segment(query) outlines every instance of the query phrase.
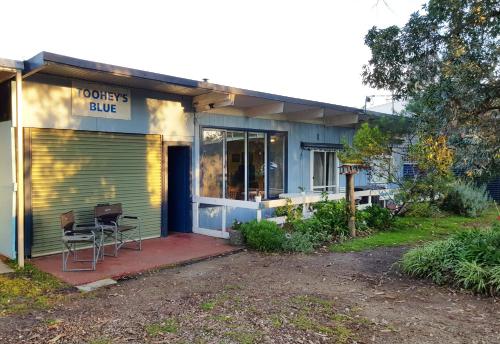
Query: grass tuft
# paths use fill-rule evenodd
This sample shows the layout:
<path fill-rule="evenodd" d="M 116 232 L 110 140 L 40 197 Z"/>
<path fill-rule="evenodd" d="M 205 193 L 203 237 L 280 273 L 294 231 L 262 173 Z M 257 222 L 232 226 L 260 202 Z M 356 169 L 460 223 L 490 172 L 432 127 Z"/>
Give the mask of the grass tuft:
<path fill-rule="evenodd" d="M 212 300 L 211 301 L 207 301 L 201 304 L 201 309 L 205 311 L 209 311 L 213 310 L 216 304 L 216 301 Z"/>
<path fill-rule="evenodd" d="M 145 329 L 148 335 L 153 337 L 161 334 L 170 333 L 176 333 L 178 330 L 178 322 L 174 319 L 167 319 L 159 323 L 157 323 L 151 324 L 146 326 Z"/>

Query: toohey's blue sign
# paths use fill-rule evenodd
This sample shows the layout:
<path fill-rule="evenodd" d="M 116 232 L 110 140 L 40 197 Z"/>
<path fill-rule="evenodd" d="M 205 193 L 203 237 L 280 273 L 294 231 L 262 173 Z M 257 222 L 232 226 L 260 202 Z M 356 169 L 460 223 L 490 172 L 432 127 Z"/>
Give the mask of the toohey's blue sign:
<path fill-rule="evenodd" d="M 76 116 L 86 116 L 108 118 L 112 119 L 131 120 L 131 101 L 130 90 L 117 87 L 84 82 L 73 81 L 72 86 L 72 114 Z"/>

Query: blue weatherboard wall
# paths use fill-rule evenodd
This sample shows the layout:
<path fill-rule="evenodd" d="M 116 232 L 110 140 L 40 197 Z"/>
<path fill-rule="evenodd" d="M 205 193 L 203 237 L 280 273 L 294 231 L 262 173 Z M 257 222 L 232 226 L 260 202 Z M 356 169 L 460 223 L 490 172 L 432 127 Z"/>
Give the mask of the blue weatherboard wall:
<path fill-rule="evenodd" d="M 300 192 L 298 187 L 302 186 L 308 191 L 310 187 L 310 151 L 301 149 L 301 142 L 336 143 L 340 143 L 343 137 L 351 140 L 355 130 L 351 128 L 327 127 L 322 125 L 253 118 L 202 113 L 196 115 L 196 121 L 199 126 L 241 129 L 249 129 L 271 131 L 283 131 L 288 133 L 288 169 L 287 173 L 288 193 Z M 221 230 L 222 218 L 221 207 L 200 208 L 199 226 L 204 228 Z M 235 219 L 244 222 L 256 219 L 256 210 L 227 208 L 226 225 L 230 227 Z M 355 186 L 368 185 L 367 175 L 363 172 L 355 176 Z M 262 213 L 264 218 L 272 216 L 273 210 L 269 209 Z M 340 175 L 340 187 L 345 186 L 345 176 Z"/>
<path fill-rule="evenodd" d="M 310 151 L 306 150 L 302 150 L 300 146 L 301 142 L 340 143 L 342 138 L 345 137 L 350 140 L 354 133 L 354 129 L 349 128 L 329 127 L 313 124 L 253 118 L 210 114 L 196 114 L 197 122 L 200 126 L 211 126 L 215 127 L 283 131 L 288 132 L 288 193 L 299 192 L 299 185 L 308 190 L 310 186 Z M 356 185 L 366 185 L 366 177 L 363 173 L 356 177 Z M 341 175 L 340 182 L 341 186 L 345 186 L 345 181 Z"/>

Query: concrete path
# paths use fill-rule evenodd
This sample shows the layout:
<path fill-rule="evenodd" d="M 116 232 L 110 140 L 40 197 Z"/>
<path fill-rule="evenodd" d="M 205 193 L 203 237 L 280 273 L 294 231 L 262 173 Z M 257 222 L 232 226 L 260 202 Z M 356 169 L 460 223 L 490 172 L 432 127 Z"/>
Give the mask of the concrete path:
<path fill-rule="evenodd" d="M 14 271 L 13 270 L 0 260 L 0 274 L 10 273 Z"/>

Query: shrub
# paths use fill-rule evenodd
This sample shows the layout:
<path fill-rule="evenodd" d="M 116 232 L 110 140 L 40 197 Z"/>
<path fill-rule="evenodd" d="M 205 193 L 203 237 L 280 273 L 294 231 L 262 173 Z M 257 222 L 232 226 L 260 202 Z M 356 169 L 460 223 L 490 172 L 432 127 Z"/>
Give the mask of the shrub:
<path fill-rule="evenodd" d="M 347 225 L 348 221 L 347 204 L 345 200 L 335 201 L 330 201 L 324 200 L 314 204 L 313 208 L 315 212 L 314 216 L 321 224 L 321 226 L 334 235 L 345 236 L 349 234 L 349 230 Z"/>
<path fill-rule="evenodd" d="M 407 206 L 407 209 L 403 215 L 407 216 L 432 218 L 439 217 L 442 215 L 439 207 L 435 204 L 429 202 L 425 202 L 416 202 L 411 204 Z"/>
<path fill-rule="evenodd" d="M 489 273 L 488 269 L 474 261 L 460 261 L 456 270 L 457 279 L 459 284 L 463 285 L 466 289 L 470 289 L 474 291 L 479 293 L 483 293 L 487 291 L 487 286 L 489 277 Z"/>
<path fill-rule="evenodd" d="M 404 273 L 416 277 L 427 278 L 438 284 L 443 284 L 449 282 L 456 262 L 456 254 L 455 243 L 451 240 L 444 240 L 430 243 L 422 247 L 408 251 L 403 257 L 401 266 Z"/>
<path fill-rule="evenodd" d="M 310 253 L 314 251 L 314 238 L 308 233 L 296 232 L 286 233 L 285 239 L 282 244 L 282 250 L 288 252 L 297 252 Z"/>
<path fill-rule="evenodd" d="M 254 221 L 242 224 L 240 228 L 245 238 L 247 245 L 252 248 L 261 251 L 269 252 L 272 251 L 278 251 L 282 250 L 284 239 L 285 241 L 285 232 L 276 223 L 268 221 L 263 221 L 257 222 L 255 219 Z"/>
<path fill-rule="evenodd" d="M 295 232 L 301 233 L 308 236 L 314 247 L 316 247 L 322 244 L 331 240 L 332 236 L 327 229 L 323 226 L 321 222 L 317 217 L 314 216 L 308 219 L 296 221 L 292 223 L 292 231 Z"/>
<path fill-rule="evenodd" d="M 302 218 L 302 207 L 300 206 L 296 206 L 292 205 L 292 201 L 289 197 L 287 200 L 287 205 L 281 207 L 277 207 L 275 210 L 275 215 L 278 216 L 286 216 L 286 222 L 289 223 L 299 220 Z"/>
<path fill-rule="evenodd" d="M 487 209 L 490 204 L 490 200 L 485 185 L 477 187 L 470 183 L 462 183 L 458 182 L 451 185 L 443 201 L 443 209 L 453 212 L 457 214 L 469 217 L 476 217 L 482 214 Z"/>
<path fill-rule="evenodd" d="M 381 207 L 377 204 L 373 204 L 365 209 L 363 212 L 365 215 L 364 219 L 368 227 L 378 230 L 385 230 L 390 228 L 393 222 L 393 218 L 389 210 L 386 208 Z"/>
<path fill-rule="evenodd" d="M 403 257 L 401 263 L 402 271 L 414 277 L 428 278 L 439 284 L 447 283 L 458 286 L 480 293 L 498 294 L 500 290 L 500 224 L 496 223 L 491 228 L 482 230 L 478 229 L 471 230 L 457 234 L 445 240 L 433 242 L 421 247 L 410 250 Z"/>

